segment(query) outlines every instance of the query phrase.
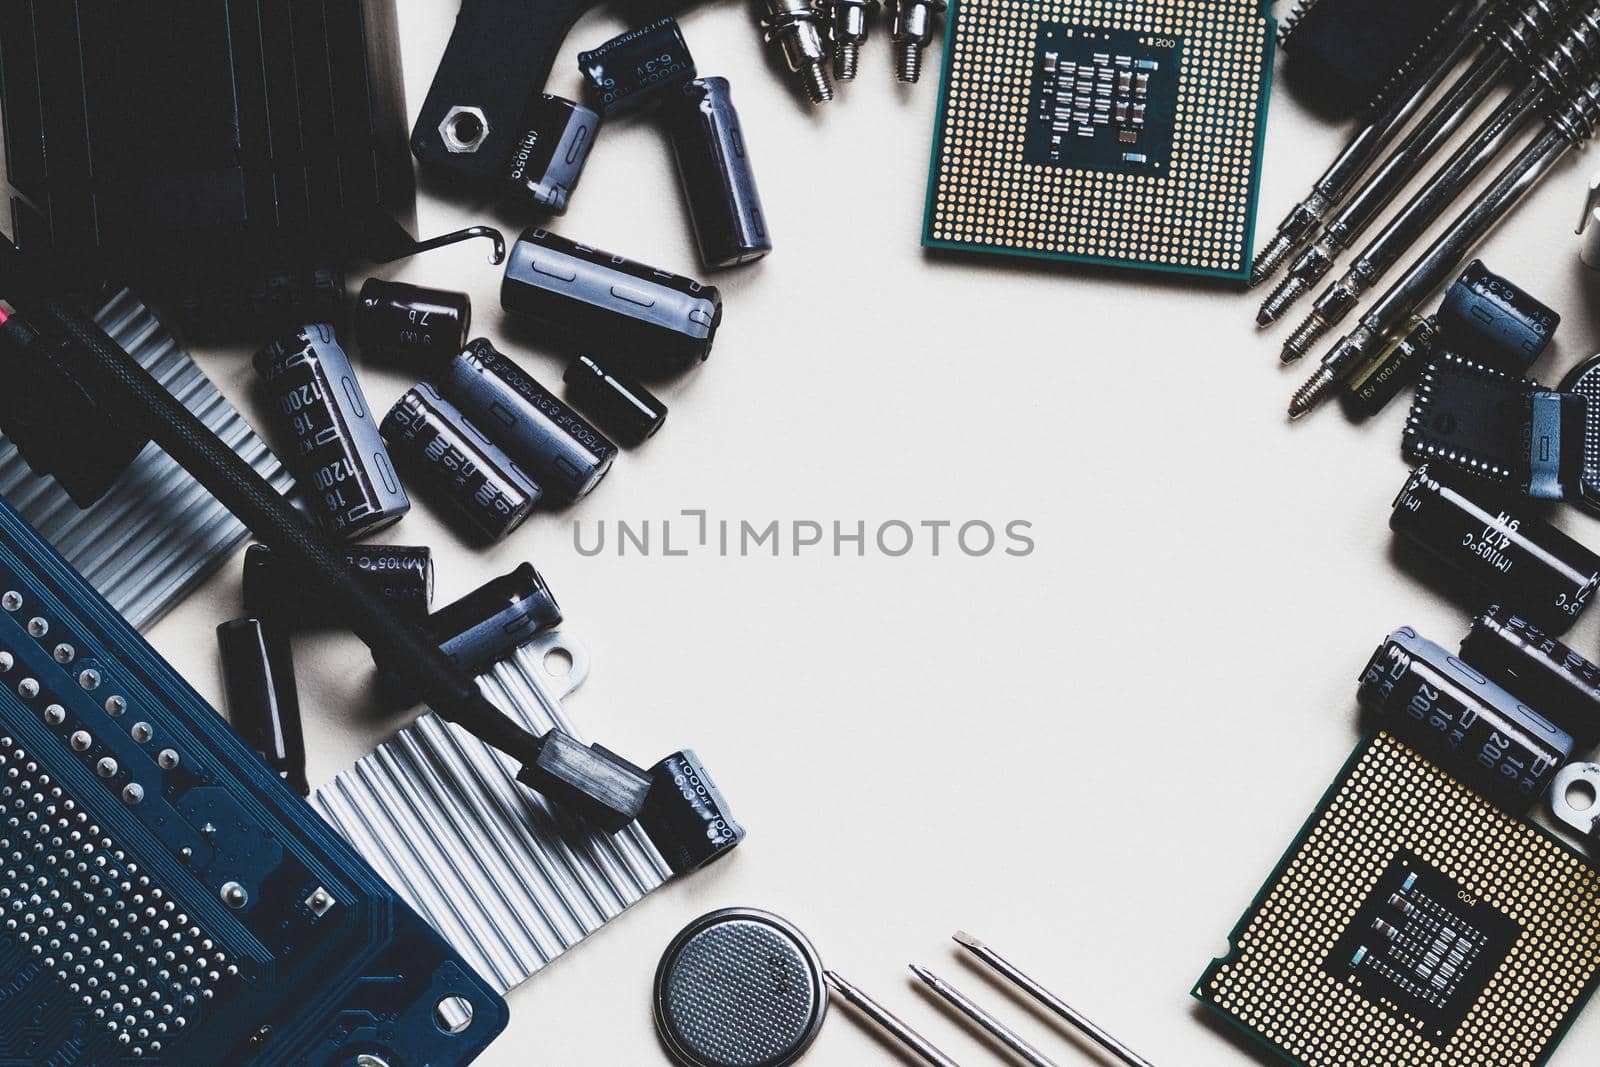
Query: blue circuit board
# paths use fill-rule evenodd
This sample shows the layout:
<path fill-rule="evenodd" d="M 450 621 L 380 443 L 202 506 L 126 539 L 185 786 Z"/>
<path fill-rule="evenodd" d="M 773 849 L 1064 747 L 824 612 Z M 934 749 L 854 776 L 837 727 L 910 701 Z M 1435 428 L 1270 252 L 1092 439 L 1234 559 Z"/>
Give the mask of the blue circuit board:
<path fill-rule="evenodd" d="M 447 1067 L 472 1061 L 505 1026 L 507 1006 L 385 883 L 252 753 L 220 716 L 5 503 L 0 499 L 0 1065 L 309 1064 Z"/>

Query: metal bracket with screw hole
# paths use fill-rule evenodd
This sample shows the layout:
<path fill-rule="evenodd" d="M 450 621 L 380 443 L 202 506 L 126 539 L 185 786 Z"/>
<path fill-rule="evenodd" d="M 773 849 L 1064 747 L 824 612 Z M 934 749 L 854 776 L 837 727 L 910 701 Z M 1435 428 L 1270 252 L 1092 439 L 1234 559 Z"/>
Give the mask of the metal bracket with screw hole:
<path fill-rule="evenodd" d="M 1558 772 L 1552 784 L 1549 795 L 1550 813 L 1558 820 L 1593 842 L 1597 839 L 1600 828 L 1600 763 L 1571 763 Z M 1571 795 L 1575 788 L 1580 792 L 1586 785 L 1593 798 L 1586 806 L 1580 808 L 1573 803 Z"/>

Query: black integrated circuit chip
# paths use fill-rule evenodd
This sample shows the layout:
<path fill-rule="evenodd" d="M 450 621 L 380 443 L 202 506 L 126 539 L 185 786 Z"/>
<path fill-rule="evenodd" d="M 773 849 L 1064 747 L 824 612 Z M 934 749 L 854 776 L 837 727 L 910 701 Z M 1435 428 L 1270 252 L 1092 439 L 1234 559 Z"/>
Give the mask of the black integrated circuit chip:
<path fill-rule="evenodd" d="M 1110 172 L 1153 175 L 1162 173 L 1171 163 L 1183 42 L 1178 36 L 1072 26 L 1046 21 L 1039 24 L 1035 55 L 1035 83 L 1023 159 L 1030 164 L 1055 165 Z"/>
<path fill-rule="evenodd" d="M 1323 966 L 1328 975 L 1354 985 L 1372 1002 L 1417 1026 L 1420 1033 L 1441 1048 L 1452 1038 L 1511 949 L 1521 929 L 1516 922 L 1410 852 L 1402 849 L 1377 881 L 1375 887 L 1337 941 Z"/>

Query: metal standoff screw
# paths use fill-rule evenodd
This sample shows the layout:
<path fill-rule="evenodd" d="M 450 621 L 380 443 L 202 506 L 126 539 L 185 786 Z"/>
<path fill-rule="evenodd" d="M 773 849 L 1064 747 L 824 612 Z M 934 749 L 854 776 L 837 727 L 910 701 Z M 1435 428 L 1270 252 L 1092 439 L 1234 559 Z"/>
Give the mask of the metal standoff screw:
<path fill-rule="evenodd" d="M 766 42 L 779 50 L 790 71 L 796 75 L 809 100 L 815 105 L 833 99 L 833 89 L 825 64 L 829 54 L 819 14 L 807 0 L 764 0 L 767 15 L 761 21 Z"/>
<path fill-rule="evenodd" d="M 840 81 L 854 80 L 857 76 L 860 48 L 868 38 L 871 21 L 880 6 L 879 0 L 831 0 L 825 4 L 834 51 L 833 71 Z"/>
<path fill-rule="evenodd" d="M 892 17 L 892 36 L 895 46 L 895 64 L 897 81 L 915 83 L 920 79 L 923 49 L 932 41 L 935 20 L 946 10 L 948 0 L 889 0 Z"/>

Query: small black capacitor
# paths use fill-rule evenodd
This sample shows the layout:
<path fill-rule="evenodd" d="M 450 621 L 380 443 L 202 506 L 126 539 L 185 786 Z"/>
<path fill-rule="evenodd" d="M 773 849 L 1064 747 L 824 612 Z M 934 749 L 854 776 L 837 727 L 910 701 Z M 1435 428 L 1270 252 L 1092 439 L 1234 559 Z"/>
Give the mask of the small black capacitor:
<path fill-rule="evenodd" d="M 1447 348 L 1517 375 L 1528 369 L 1545 350 L 1560 322 L 1560 316 L 1512 283 L 1488 270 L 1481 260 L 1474 260 L 1447 292 L 1437 316 Z"/>
<path fill-rule="evenodd" d="M 1437 318 L 1415 318 L 1404 333 L 1380 349 L 1368 362 L 1361 366 L 1346 384 L 1345 401 L 1349 410 L 1357 417 L 1368 417 L 1376 414 L 1407 385 L 1415 381 L 1421 369 L 1430 360 L 1440 334 Z"/>
<path fill-rule="evenodd" d="M 600 126 L 600 114 L 571 100 L 545 93 L 531 109 L 528 118 L 531 124 L 512 152 L 507 176 L 510 183 L 542 210 L 555 215 L 564 214 L 585 166 Z"/>
<path fill-rule="evenodd" d="M 303 732 L 288 627 L 254 618 L 242 618 L 220 624 L 217 629 L 229 722 L 240 735 L 288 785 L 304 797 L 309 793 Z"/>
<path fill-rule="evenodd" d="M 254 355 L 253 365 L 265 383 L 285 435 L 293 440 L 289 463 L 314 514 L 328 534 L 348 539 L 373 532 L 398 520 L 409 508 L 409 501 L 395 471 L 348 358 L 328 324 L 310 324 L 266 346 Z"/>
<path fill-rule="evenodd" d="M 1363 707 L 1379 715 L 1384 726 L 1463 782 L 1515 814 L 1524 811 L 1547 790 L 1554 773 L 1569 759 L 1574 747 L 1573 738 L 1460 659 L 1406 627 L 1394 631 L 1372 656 L 1360 679 L 1357 698 Z"/>
<path fill-rule="evenodd" d="M 509 253 L 501 294 L 503 308 L 528 318 L 573 352 L 592 352 L 631 374 L 650 381 L 675 374 L 708 357 L 723 313 L 719 289 L 582 245 L 536 227 L 525 231 Z"/>
<path fill-rule="evenodd" d="M 667 417 L 667 406 L 641 384 L 631 379 L 612 374 L 592 357 L 581 355 L 571 362 L 564 375 L 567 392 L 577 406 L 598 422 L 614 440 L 627 447 L 637 446 L 658 432 Z"/>
<path fill-rule="evenodd" d="M 676 19 L 665 17 L 645 26 L 613 38 L 596 48 L 579 54 L 577 63 L 592 97 L 606 118 L 658 105 L 673 89 L 696 76 L 696 68 Z"/>
<path fill-rule="evenodd" d="M 435 570 L 428 546 L 383 545 L 348 545 L 343 550 L 346 562 L 369 591 L 392 604 L 399 613 L 417 620 L 425 618 L 431 609 Z M 326 614 L 315 593 L 308 592 L 293 572 L 267 544 L 252 544 L 245 553 L 243 587 L 245 610 L 255 617 L 290 622 L 301 613 Z"/>
<path fill-rule="evenodd" d="M 697 870 L 721 858 L 743 841 L 746 831 L 733 819 L 731 810 L 701 761 L 692 750 L 680 750 L 658 762 L 650 771 L 652 785 L 638 820 L 675 875 Z"/>
<path fill-rule="evenodd" d="M 1445 561 L 1491 597 L 1520 612 L 1554 634 L 1563 633 L 1583 610 L 1600 579 L 1600 556 L 1538 518 L 1498 504 L 1483 503 L 1433 476 L 1426 464 L 1412 472 L 1394 502 L 1390 520 L 1391 529 Z"/>
<path fill-rule="evenodd" d="M 484 339 L 474 340 L 452 361 L 439 380 L 442 391 L 550 494 L 566 502 L 578 500 L 593 489 L 610 469 L 618 448 L 594 427 Z"/>
<path fill-rule="evenodd" d="M 460 351 L 467 341 L 471 320 L 471 299 L 464 293 L 426 288 L 397 281 L 369 278 L 362 287 L 354 317 L 354 330 L 357 343 L 365 353 L 440 361 Z"/>
<path fill-rule="evenodd" d="M 427 627 L 431 636 L 464 674 L 475 676 L 539 634 L 558 626 L 562 620 L 561 610 L 541 576 L 531 564 L 525 562 L 508 574 L 497 577 L 431 615 Z"/>
<path fill-rule="evenodd" d="M 417 483 L 449 503 L 475 530 L 491 540 L 502 540 L 522 524 L 543 495 L 541 486 L 519 464 L 429 383 L 420 383 L 401 397 L 383 420 L 381 430 L 398 460 Z"/>
<path fill-rule="evenodd" d="M 729 82 L 723 77 L 710 77 L 690 81 L 673 93 L 661 112 L 668 130 L 703 265 L 711 270 L 759 260 L 773 249 L 738 115 L 731 100 Z"/>
<path fill-rule="evenodd" d="M 1586 749 L 1600 742 L 1600 668 L 1514 612 L 1497 605 L 1475 620 L 1460 647 L 1460 657 L 1558 725 Z"/>

